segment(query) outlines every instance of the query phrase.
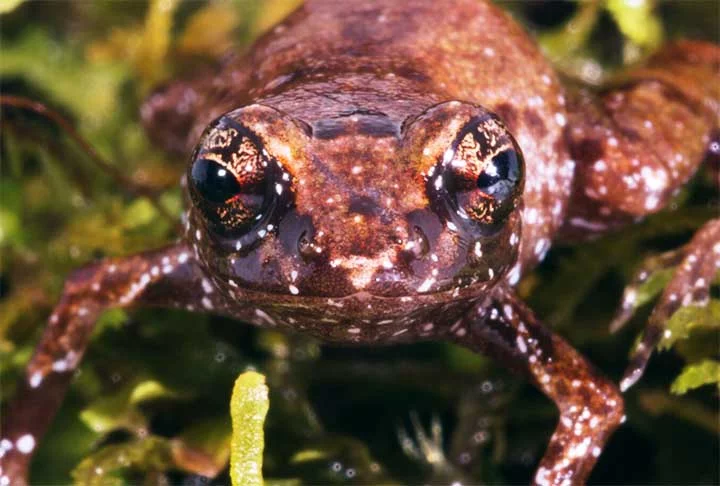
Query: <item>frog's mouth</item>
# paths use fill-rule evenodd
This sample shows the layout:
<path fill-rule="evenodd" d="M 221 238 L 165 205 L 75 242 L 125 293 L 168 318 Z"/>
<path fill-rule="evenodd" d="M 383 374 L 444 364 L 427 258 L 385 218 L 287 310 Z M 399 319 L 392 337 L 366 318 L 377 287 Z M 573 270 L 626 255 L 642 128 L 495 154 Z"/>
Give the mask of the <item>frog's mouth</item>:
<path fill-rule="evenodd" d="M 277 303 L 282 307 L 304 309 L 330 307 L 330 308 L 367 306 L 371 309 L 373 304 L 379 304 L 384 308 L 398 303 L 407 308 L 409 303 L 413 307 L 420 307 L 442 303 L 449 303 L 482 297 L 490 293 L 497 283 L 493 281 L 464 285 L 457 285 L 441 287 L 433 291 L 423 292 L 381 293 L 365 290 L 360 290 L 342 295 L 329 294 L 325 295 L 310 295 L 268 290 L 245 290 L 237 296 L 237 301 L 245 301 L 253 305 L 267 306 L 267 302 Z"/>

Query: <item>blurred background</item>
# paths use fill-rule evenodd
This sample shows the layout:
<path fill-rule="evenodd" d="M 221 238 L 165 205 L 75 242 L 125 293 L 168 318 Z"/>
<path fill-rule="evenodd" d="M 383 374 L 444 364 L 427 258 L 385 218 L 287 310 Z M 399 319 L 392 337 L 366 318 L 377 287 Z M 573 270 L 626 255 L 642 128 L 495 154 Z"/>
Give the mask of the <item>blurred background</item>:
<path fill-rule="evenodd" d="M 266 375 L 270 389 L 270 410 L 265 426 L 264 476 L 268 485 L 335 484 L 374 484 L 527 483 L 555 425 L 557 414 L 551 401 L 489 360 L 448 344 L 432 343 L 378 349 L 327 347 L 306 338 L 284 336 L 225 319 L 181 312 L 112 310 L 103 316 L 62 410 L 38 452 L 33 467 L 33 484 L 226 484 L 231 426 L 227 408 L 234 378 L 251 367 Z M 3 401 L 8 400 L 70 270 L 99 258 L 129 254 L 173 241 L 182 203 L 178 182 L 186 163 L 163 153 L 151 144 L 139 123 L 139 107 L 149 92 L 193 71 L 217 64 L 228 50 L 241 50 L 301 3 L 294 0 L 63 2 L 8 0 L 0 2 L 0 95 L 24 97 L 48 106 L 65 124 L 21 107 L 3 105 L 0 123 L 0 367 Z M 661 343 L 665 350 L 653 358 L 645 378 L 627 394 L 627 423 L 614 435 L 591 478 L 592 484 L 718 484 L 719 478 L 718 408 L 720 303 L 716 286 L 709 308 L 689 310 L 673 317 L 673 339 Z M 706 169 L 661 213 L 620 234 L 574 247 L 553 247 L 543 265 L 520 283 L 520 291 L 547 324 L 565 336 L 608 375 L 617 381 L 626 365 L 628 353 L 670 273 L 658 271 L 640 290 L 639 307 L 629 327 L 614 336 L 607 331 L 626 283 L 645 258 L 681 246 L 703 222 L 718 213 L 718 190 Z M 594 0 L 574 1 L 499 2 L 533 33 L 564 76 L 597 85 L 622 66 L 640 60 L 667 39 L 683 36 L 718 41 L 720 6 L 717 1 Z M 76 142 L 79 134 L 96 153 Z"/>

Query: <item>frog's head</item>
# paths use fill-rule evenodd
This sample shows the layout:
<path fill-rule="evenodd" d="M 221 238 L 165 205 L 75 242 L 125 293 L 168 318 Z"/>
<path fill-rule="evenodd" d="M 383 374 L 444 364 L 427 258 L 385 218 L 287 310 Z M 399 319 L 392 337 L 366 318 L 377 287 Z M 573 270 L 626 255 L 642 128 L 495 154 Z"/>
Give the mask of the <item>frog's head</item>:
<path fill-rule="evenodd" d="M 280 294 L 299 299 L 310 297 L 335 298 L 360 295 L 389 299 L 415 297 L 423 294 L 448 296 L 447 300 L 483 293 L 501 280 L 517 258 L 524 165 L 519 147 L 498 117 L 476 105 L 452 101 L 433 106 L 419 115 L 398 120 L 382 113 L 359 111 L 306 123 L 268 106 L 255 104 L 224 114 L 206 128 L 188 169 L 188 184 L 193 206 L 189 214 L 188 236 L 201 262 L 216 280 L 247 291 Z"/>

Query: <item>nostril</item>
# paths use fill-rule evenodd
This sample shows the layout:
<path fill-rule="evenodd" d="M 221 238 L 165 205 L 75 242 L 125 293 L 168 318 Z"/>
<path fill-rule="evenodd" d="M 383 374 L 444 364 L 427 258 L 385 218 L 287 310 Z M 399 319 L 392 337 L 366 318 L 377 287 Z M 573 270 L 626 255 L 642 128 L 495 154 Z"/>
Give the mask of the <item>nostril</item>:
<path fill-rule="evenodd" d="M 291 212 L 281 221 L 278 230 L 278 234 L 284 248 L 289 253 L 296 254 L 304 258 L 308 258 L 318 254 L 315 242 L 315 229 L 310 217 L 306 215 L 299 215 L 295 212 Z"/>
<path fill-rule="evenodd" d="M 427 236 L 419 226 L 415 225 L 411 229 L 408 239 L 403 249 L 413 257 L 417 259 L 421 258 L 427 254 L 430 248 Z"/>
<path fill-rule="evenodd" d="M 303 231 L 298 239 L 297 245 L 297 249 L 301 256 L 306 257 L 306 258 L 311 256 L 315 253 L 312 242 L 312 234 L 308 231 Z"/>

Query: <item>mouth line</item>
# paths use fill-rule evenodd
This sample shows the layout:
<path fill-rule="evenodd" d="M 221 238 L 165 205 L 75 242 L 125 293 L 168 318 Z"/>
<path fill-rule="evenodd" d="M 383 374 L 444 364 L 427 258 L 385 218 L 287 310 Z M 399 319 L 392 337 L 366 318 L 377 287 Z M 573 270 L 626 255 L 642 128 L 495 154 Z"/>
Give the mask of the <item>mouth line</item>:
<path fill-rule="evenodd" d="M 436 291 L 410 294 L 396 295 L 381 295 L 362 290 L 348 294 L 342 295 L 305 295 L 282 292 L 278 292 L 262 290 L 245 289 L 243 292 L 249 295 L 254 295 L 259 297 L 266 296 L 275 296 L 284 300 L 299 301 L 326 301 L 329 299 L 335 301 L 342 301 L 353 300 L 362 301 L 376 300 L 385 301 L 407 301 L 404 299 L 410 299 L 429 300 L 436 297 L 446 295 L 451 296 L 456 290 L 461 291 L 469 289 L 478 284 L 459 287 L 455 287 Z M 457 299 L 451 297 L 448 301 Z"/>

